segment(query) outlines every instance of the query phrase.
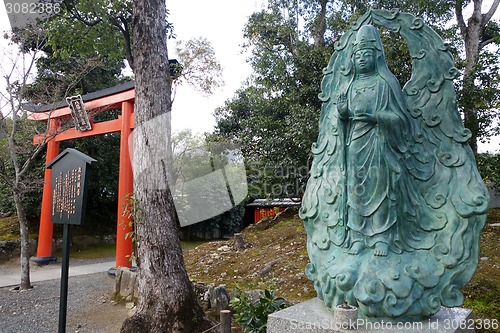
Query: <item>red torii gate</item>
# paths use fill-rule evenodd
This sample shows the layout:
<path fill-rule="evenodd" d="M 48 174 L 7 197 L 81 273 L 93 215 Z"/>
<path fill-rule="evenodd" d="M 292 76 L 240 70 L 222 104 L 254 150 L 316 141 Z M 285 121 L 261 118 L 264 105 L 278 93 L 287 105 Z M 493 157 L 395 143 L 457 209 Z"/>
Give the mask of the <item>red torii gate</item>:
<path fill-rule="evenodd" d="M 120 150 L 119 173 L 117 230 L 116 245 L 116 266 L 131 267 L 130 256 L 132 252 L 132 240 L 130 236 L 126 239 L 125 235 L 131 231 L 130 219 L 123 214 L 125 207 L 124 202 L 129 194 L 133 192 L 133 176 L 128 141 L 130 135 L 134 127 L 134 104 L 135 94 L 134 81 L 130 82 L 82 96 L 86 111 L 94 111 L 116 109 L 121 109 L 121 115 L 116 119 L 92 124 L 92 129 L 84 132 L 71 128 L 58 133 L 61 118 L 71 118 L 71 111 L 65 102 L 61 107 L 50 105 L 30 109 L 29 119 L 40 121 L 49 121 L 49 133 L 57 133 L 54 137 L 47 142 L 46 164 L 50 163 L 59 153 L 59 146 L 61 141 L 109 133 L 120 132 Z M 53 235 L 52 212 L 52 172 L 49 168 L 45 170 L 37 254 L 33 260 L 40 263 L 47 263 L 54 260 L 52 253 L 52 239 Z M 33 139 L 34 144 L 38 144 L 46 138 L 37 134 Z"/>

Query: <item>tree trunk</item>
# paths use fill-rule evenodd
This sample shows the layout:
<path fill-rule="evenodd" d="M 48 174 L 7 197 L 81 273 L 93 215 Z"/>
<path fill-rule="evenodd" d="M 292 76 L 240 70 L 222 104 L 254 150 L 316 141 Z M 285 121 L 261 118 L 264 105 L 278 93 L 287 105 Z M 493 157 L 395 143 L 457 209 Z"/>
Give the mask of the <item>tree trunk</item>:
<path fill-rule="evenodd" d="M 500 0 L 493 0 L 487 13 L 483 14 L 481 11 L 482 7 L 482 0 L 473 0 L 473 11 L 470 18 L 465 22 L 463 15 L 463 0 L 456 0 L 455 7 L 455 13 L 461 35 L 464 41 L 466 61 L 465 62 L 463 85 L 462 90 L 474 85 L 475 70 L 481 50 L 487 45 L 495 41 L 492 39 L 482 39 L 485 28 L 500 4 Z M 471 130 L 472 134 L 469 144 L 475 154 L 477 152 L 477 148 L 479 128 L 479 122 L 477 110 L 470 106 L 464 106 L 463 110 L 464 114 L 464 120 L 465 126 Z"/>
<path fill-rule="evenodd" d="M 28 223 L 24 207 L 22 201 L 22 194 L 19 188 L 16 185 L 13 189 L 13 195 L 15 203 L 17 214 L 18 219 L 20 226 L 20 236 L 21 252 L 20 256 L 21 266 L 21 282 L 20 286 L 21 290 L 26 290 L 31 288 L 30 276 L 29 255 L 29 240 Z"/>
<path fill-rule="evenodd" d="M 471 136 L 468 142 L 472 150 L 476 155 L 478 147 L 479 120 L 477 110 L 468 103 L 463 104 L 464 122 L 464 126 L 471 131 Z M 462 89 L 466 91 L 471 91 L 474 86 L 474 70 L 467 71 L 467 69 L 464 73 L 463 84 Z"/>
<path fill-rule="evenodd" d="M 241 251 L 246 249 L 246 248 L 250 247 L 250 244 L 249 244 L 245 241 L 242 233 L 235 233 L 234 236 L 233 245 L 233 249 L 237 251 Z"/>
<path fill-rule="evenodd" d="M 186 271 L 177 231 L 174 207 L 168 183 L 171 159 L 171 145 L 170 113 L 171 109 L 169 71 L 166 38 L 166 13 L 165 2 L 161 0 L 133 0 L 133 52 L 135 80 L 136 84 L 134 146 L 134 156 L 133 161 L 135 194 L 139 207 L 138 218 L 135 222 L 137 235 L 139 260 L 139 283 L 137 312 L 124 322 L 120 332 L 197 332 L 207 327 L 207 322 L 195 296 Z"/>
<path fill-rule="evenodd" d="M 319 0 L 319 3 L 321 7 L 321 9 L 316 18 L 314 22 L 314 30 L 313 28 L 314 36 L 314 45 L 318 47 L 323 47 L 325 46 L 325 42 L 324 35 L 325 34 L 327 25 L 326 24 L 326 8 L 328 1 L 329 0 Z"/>
<path fill-rule="evenodd" d="M 480 41 L 483 30 L 480 13 L 474 13 L 468 21 L 468 25 L 462 34 L 464 41 L 466 59 L 466 63 L 464 71 L 463 89 L 474 86 L 475 69 L 478 59 L 480 51 Z M 477 153 L 477 144 L 479 128 L 479 124 L 477 112 L 474 108 L 465 106 L 463 111 L 464 113 L 464 125 L 470 130 L 472 135 L 469 141 L 470 146 L 474 153 Z"/>

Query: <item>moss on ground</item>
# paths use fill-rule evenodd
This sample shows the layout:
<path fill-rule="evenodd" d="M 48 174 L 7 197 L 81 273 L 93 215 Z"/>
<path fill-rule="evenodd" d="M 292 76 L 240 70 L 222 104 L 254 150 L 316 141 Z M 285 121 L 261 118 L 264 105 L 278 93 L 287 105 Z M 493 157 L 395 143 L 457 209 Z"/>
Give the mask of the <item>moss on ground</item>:
<path fill-rule="evenodd" d="M 481 235 L 480 248 L 480 261 L 476 273 L 468 284 L 462 289 L 465 297 L 464 303 L 464 307 L 472 309 L 474 314 L 477 318 L 488 319 L 495 319 L 500 321 L 500 209 L 491 209 L 488 215 L 487 223 Z M 492 332 L 500 332 L 500 329 L 491 329 L 487 330 L 475 330 L 479 333 Z"/>
<path fill-rule="evenodd" d="M 95 245 L 84 247 L 72 246 L 70 250 L 70 257 L 77 259 L 91 259 L 110 258 L 115 256 L 116 250 L 116 244 L 101 244 L 99 245 Z M 181 245 L 183 249 L 191 249 L 205 242 L 185 242 L 181 241 Z M 54 254 L 58 257 L 62 257 L 62 250 L 59 250 Z"/>
<path fill-rule="evenodd" d="M 11 240 L 15 240 L 19 239 L 19 226 L 16 215 L 13 215 L 9 217 L 0 218 L 0 241 Z"/>
<path fill-rule="evenodd" d="M 249 227 L 243 231 L 243 238 L 252 246 L 242 251 L 235 251 L 231 248 L 232 240 L 206 243 L 186 252 L 185 257 L 186 265 L 191 279 L 199 282 L 219 284 L 226 284 L 228 288 L 232 289 L 238 285 L 242 289 L 265 289 L 271 284 L 275 285 L 277 295 L 284 296 L 288 301 L 296 302 L 310 299 L 316 295 L 312 285 L 304 274 L 305 267 L 308 262 L 307 252 L 305 247 L 306 235 L 302 222 L 294 211 L 273 222 L 269 220 Z M 274 263 L 267 274 L 258 275 L 269 263 Z"/>
<path fill-rule="evenodd" d="M 80 248 L 73 245 L 70 249 L 70 258 L 79 259 L 94 259 L 107 258 L 114 257 L 116 252 L 116 248 L 115 244 L 102 244 L 98 245 L 93 245 L 88 247 Z M 62 250 L 58 250 L 54 255 L 62 259 Z"/>

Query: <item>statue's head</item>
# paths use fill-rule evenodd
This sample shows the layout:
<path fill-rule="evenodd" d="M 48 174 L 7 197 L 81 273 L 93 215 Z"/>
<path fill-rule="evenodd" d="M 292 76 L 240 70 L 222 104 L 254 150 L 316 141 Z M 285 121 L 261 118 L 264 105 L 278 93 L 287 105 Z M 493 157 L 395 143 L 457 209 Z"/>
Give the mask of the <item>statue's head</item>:
<path fill-rule="evenodd" d="M 371 25 L 364 25 L 358 31 L 354 45 L 352 59 L 354 63 L 357 73 L 366 73 L 373 72 L 378 67 L 377 62 L 383 62 L 382 65 L 385 65 L 385 60 L 383 54 L 383 49 L 379 34 L 375 27 Z"/>

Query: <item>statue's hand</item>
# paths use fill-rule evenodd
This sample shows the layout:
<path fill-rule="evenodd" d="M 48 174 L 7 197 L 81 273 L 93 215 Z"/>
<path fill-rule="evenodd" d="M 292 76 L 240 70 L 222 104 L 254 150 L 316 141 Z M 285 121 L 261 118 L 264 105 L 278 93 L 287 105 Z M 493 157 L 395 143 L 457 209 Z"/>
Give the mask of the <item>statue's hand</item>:
<path fill-rule="evenodd" d="M 347 120 L 349 117 L 349 112 L 347 102 L 347 95 L 342 93 L 342 94 L 339 95 L 337 101 L 337 109 L 340 116 L 343 120 Z"/>
<path fill-rule="evenodd" d="M 385 111 L 381 111 L 376 114 L 376 122 L 379 123 L 390 125 L 396 125 L 398 120 L 398 117 L 393 114 L 392 112 Z"/>
<path fill-rule="evenodd" d="M 368 123 L 377 123 L 377 119 L 373 114 L 367 113 L 362 113 L 364 114 L 359 114 L 353 117 L 352 119 L 355 121 L 360 121 Z"/>

